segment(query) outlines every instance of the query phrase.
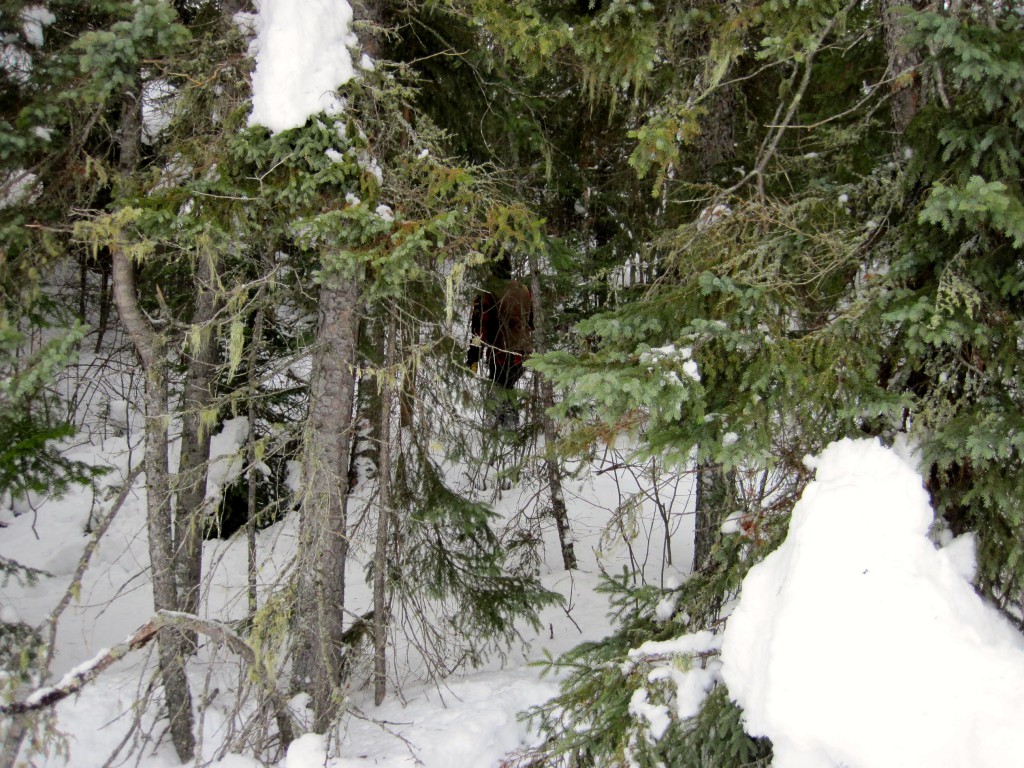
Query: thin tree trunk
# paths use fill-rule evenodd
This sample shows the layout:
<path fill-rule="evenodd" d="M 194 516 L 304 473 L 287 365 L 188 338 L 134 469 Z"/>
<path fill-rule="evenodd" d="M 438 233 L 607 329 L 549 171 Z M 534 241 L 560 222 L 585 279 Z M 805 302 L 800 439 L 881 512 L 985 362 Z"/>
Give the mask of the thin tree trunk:
<path fill-rule="evenodd" d="M 551 506 L 550 510 L 556 524 L 563 566 L 567 570 L 576 569 L 577 563 L 561 480 L 561 469 L 553 450 L 558 438 L 557 428 L 548 411 L 554 404 L 554 390 L 550 381 L 543 376 L 539 382 L 541 403 L 541 420 L 545 438 L 545 450 L 544 465 Z M 536 256 L 530 253 L 531 290 L 533 304 L 535 347 L 537 351 L 545 351 L 547 347 L 547 335 L 539 272 Z"/>
<path fill-rule="evenodd" d="M 332 722 L 339 702 L 344 649 L 341 643 L 345 602 L 345 567 L 348 551 L 346 532 L 347 473 L 350 453 L 360 295 L 356 280 L 336 277 L 321 284 L 319 300 L 319 319 L 309 391 L 309 412 L 303 459 L 303 491 L 297 559 L 298 585 L 293 620 L 295 644 L 293 660 L 293 687 L 310 692 L 314 714 L 313 729 L 322 734 Z"/>
<path fill-rule="evenodd" d="M 101 285 L 99 293 L 99 312 L 94 353 L 99 354 L 102 348 L 102 343 L 108 326 L 111 302 L 110 291 L 110 266 L 107 258 L 108 254 L 101 252 L 98 262 L 101 270 Z"/>
<path fill-rule="evenodd" d="M 27 714 L 11 714 L 7 716 L 2 742 L 0 742 L 0 768 L 14 768 L 18 756 L 28 727 Z"/>
<path fill-rule="evenodd" d="M 79 321 L 84 325 L 87 321 L 87 306 L 88 276 L 87 255 L 83 253 L 79 258 Z"/>
<path fill-rule="evenodd" d="M 123 323 L 141 360 L 145 378 L 145 449 L 144 460 L 147 494 L 147 521 L 154 605 L 155 609 L 177 611 L 179 607 L 174 564 L 168 466 L 168 416 L 166 350 L 164 340 L 153 329 L 139 307 L 135 287 L 134 268 L 121 242 L 116 242 L 111 249 L 114 300 Z M 172 739 L 177 755 L 182 762 L 192 758 L 194 746 L 191 697 L 186 675 L 181 637 L 177 630 L 167 628 L 160 631 L 158 639 L 158 660 Z M 141 86 L 137 83 L 124 94 L 120 127 L 121 154 L 119 171 L 126 180 L 138 169 L 141 140 Z"/>
<path fill-rule="evenodd" d="M 257 582 L 257 557 L 256 536 L 257 524 L 255 464 L 256 460 L 254 427 L 256 414 L 255 409 L 258 358 L 257 351 L 262 343 L 262 339 L 265 313 L 262 304 L 262 288 L 256 298 L 258 305 L 255 317 L 247 370 L 249 433 L 247 455 L 248 474 L 247 517 L 246 531 L 247 547 L 247 590 L 248 616 L 250 621 L 254 620 L 258 607 Z"/>
<path fill-rule="evenodd" d="M 386 696 L 386 632 L 389 615 L 386 590 L 388 569 L 387 554 L 390 535 L 389 524 L 392 513 L 392 456 L 394 449 L 392 438 L 392 417 L 396 399 L 397 385 L 395 381 L 399 330 L 392 320 L 385 339 L 387 350 L 385 357 L 384 376 L 381 399 L 380 438 L 378 473 L 379 490 L 378 494 L 379 510 L 375 546 L 373 588 L 374 680 L 374 702 L 378 707 Z"/>
<path fill-rule="evenodd" d="M 180 610 L 197 616 L 199 611 L 202 564 L 203 523 L 205 516 L 205 501 L 211 438 L 209 425 L 203 425 L 203 413 L 213 405 L 218 351 L 211 324 L 218 307 L 215 283 L 216 265 L 212 262 L 215 257 L 199 254 L 197 261 L 195 278 L 196 302 L 193 312 L 192 325 L 199 329 L 198 347 L 187 356 L 182 405 L 181 449 L 176 483 L 175 532 L 174 546 L 177 584 Z M 196 647 L 196 634 L 186 637 L 185 653 L 192 655 Z"/>
<path fill-rule="evenodd" d="M 721 527 L 731 509 L 734 497 L 733 489 L 734 477 L 733 472 L 725 472 L 720 466 L 708 462 L 698 465 L 696 486 L 697 490 L 693 572 L 699 571 L 710 564 L 713 548 L 722 539 Z"/>

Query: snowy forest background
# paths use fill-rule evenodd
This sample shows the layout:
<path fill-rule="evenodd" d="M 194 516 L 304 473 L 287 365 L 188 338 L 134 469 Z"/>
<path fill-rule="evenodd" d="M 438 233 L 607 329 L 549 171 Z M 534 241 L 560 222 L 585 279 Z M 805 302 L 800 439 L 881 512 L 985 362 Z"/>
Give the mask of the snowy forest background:
<path fill-rule="evenodd" d="M 1014 729 L 1024 711 L 1021 352 L 1024 321 L 1024 6 L 1015 1 L 697 0 L 261 0 L 5 0 L 0 11 L 0 562 L 1 768 L 17 765 L 430 766 L 1005 766 L 1019 761 Z M 533 291 L 536 348 L 516 395 L 519 429 L 495 429 L 496 393 L 464 367 L 468 308 L 502 252 Z M 525 662 L 547 658 L 546 679 Z"/>

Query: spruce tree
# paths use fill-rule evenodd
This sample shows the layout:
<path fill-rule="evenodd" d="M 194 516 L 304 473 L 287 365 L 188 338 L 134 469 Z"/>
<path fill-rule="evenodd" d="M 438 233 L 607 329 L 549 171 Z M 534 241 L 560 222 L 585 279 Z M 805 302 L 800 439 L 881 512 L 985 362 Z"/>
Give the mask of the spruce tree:
<path fill-rule="evenodd" d="M 800 460 L 838 437 L 873 434 L 890 443 L 902 432 L 920 449 L 929 489 L 944 524 L 957 533 L 972 530 L 981 542 L 980 588 L 1012 617 L 1019 615 L 1018 542 L 1014 397 L 1017 335 L 1001 324 L 1016 316 L 1013 260 L 1021 245 L 1016 226 L 1019 195 L 1020 19 L 1009 9 L 987 6 L 923 13 L 890 4 L 819 3 L 738 4 L 724 12 L 709 7 L 652 31 L 643 22 L 671 18 L 673 7 L 657 3 L 596 5 L 567 32 L 567 4 L 473 5 L 494 35 L 532 72 L 560 55 L 571 55 L 595 94 L 602 82 L 656 84 L 663 63 L 681 72 L 688 52 L 698 74 L 654 91 L 632 136 L 631 165 L 668 203 L 645 236 L 658 261 L 658 281 L 576 326 L 580 347 L 546 355 L 535 366 L 560 385 L 565 401 L 559 411 L 575 425 L 574 447 L 626 430 L 641 452 L 687 467 L 692 459 L 726 470 L 734 492 L 722 511 L 735 521 L 728 534 L 697 555 L 708 565 L 681 588 L 652 598 L 620 585 L 623 609 L 615 636 L 570 653 L 559 664 L 572 672 L 559 699 L 533 712 L 552 740 L 526 759 L 531 764 L 688 764 L 743 765 L 766 754 L 739 731 L 736 713 L 720 690 L 707 698 L 702 713 L 655 737 L 630 707 L 628 651 L 644 642 L 719 627 L 744 573 L 781 541 L 788 511 L 809 477 Z M 702 118 L 728 88 L 728 101 L 748 117 L 735 136 L 734 166 L 710 173 Z M 677 608 L 667 621 L 651 607 L 669 598 Z M 618 89 L 616 109 L 644 97 Z M 711 657 L 679 656 L 676 665 L 704 665 Z M 671 686 L 655 700 L 672 705 Z M 646 59 L 648 76 L 633 74 Z"/>

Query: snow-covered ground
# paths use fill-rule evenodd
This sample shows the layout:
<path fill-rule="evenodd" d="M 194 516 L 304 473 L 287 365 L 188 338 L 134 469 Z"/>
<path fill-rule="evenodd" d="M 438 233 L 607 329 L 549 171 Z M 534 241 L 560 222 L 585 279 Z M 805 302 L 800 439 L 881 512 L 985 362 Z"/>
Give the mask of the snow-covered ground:
<path fill-rule="evenodd" d="M 968 537 L 932 544 L 932 514 L 919 476 L 908 461 L 874 441 L 842 441 L 810 461 L 817 474 L 797 506 L 786 543 L 750 573 L 722 637 L 686 636 L 656 649 L 637 648 L 636 655 L 721 647 L 721 660 L 680 685 L 679 714 L 692 714 L 714 679 L 723 679 L 744 710 L 748 731 L 773 739 L 776 765 L 785 768 L 917 766 L 992 768 L 1014 764 L 1017 724 L 1024 713 L 1024 645 L 1021 635 L 973 592 L 973 541 Z M 516 715 L 554 695 L 558 684 L 529 663 L 603 636 L 609 628 L 604 597 L 595 592 L 600 569 L 617 570 L 625 563 L 643 563 L 653 583 L 680 578 L 677 568 L 665 568 L 663 522 L 650 501 L 640 506 L 635 525 L 608 529 L 616 507 L 641 487 L 627 470 L 597 473 L 620 458 L 610 455 L 568 485 L 569 512 L 582 567 L 574 572 L 563 571 L 552 526 L 545 533 L 541 582 L 565 596 L 565 606 L 545 610 L 540 633 L 529 629 L 506 657 L 439 683 L 426 682 L 413 667 L 400 671 L 405 683 L 377 708 L 368 689 L 351 690 L 349 714 L 336 734 L 299 736 L 280 768 L 403 766 L 498 768 L 510 753 L 536 740 Z M 124 639 L 151 616 L 142 494 L 138 484 L 97 546 L 79 594 L 61 620 L 53 678 Z M 40 624 L 65 591 L 89 539 L 84 527 L 103 518 L 111 504 L 80 488 L 60 500 L 40 499 L 4 510 L 0 554 L 53 574 L 33 586 L 7 583 L 1 600 L 4 619 Z M 62 736 L 49 753 L 32 758 L 36 766 L 104 766 L 133 724 L 137 703 L 152 672 L 152 659 L 142 651 L 119 662 L 76 696 L 57 705 L 55 725 Z M 223 768 L 253 768 L 260 764 L 246 756 L 223 753 L 236 702 L 240 668 L 231 659 L 205 650 L 190 667 L 193 688 L 206 703 L 202 731 L 203 759 Z M 207 616 L 236 619 L 244 604 L 246 543 L 239 538 L 207 543 Z M 676 492 L 671 512 L 675 563 L 689 562 L 693 520 L 689 478 L 666 476 Z M 269 584 L 292 550 L 293 518 L 259 533 L 263 582 Z M 129 451 L 125 438 L 105 438 L 101 445 L 73 447 L 70 454 L 115 467 L 106 483 L 115 484 L 128 470 Z M 179 765 L 169 744 L 137 742 L 160 735 L 147 712 L 133 738 L 140 767 L 163 768 Z M 495 510 L 508 519 L 534 502 L 538 489 L 526 478 L 495 500 Z M 650 722 L 652 734 L 668 714 L 647 702 L 641 690 L 634 697 L 634 715 Z M 216 438 L 213 453 L 228 456 L 244 431 L 234 420 Z M 353 606 L 370 600 L 359 563 L 350 573 Z"/>
<path fill-rule="evenodd" d="M 563 595 L 565 603 L 542 612 L 540 633 L 524 625 L 521 639 L 504 658 L 438 683 L 429 682 L 404 654 L 396 676 L 405 682 L 377 709 L 371 688 L 351 691 L 351 713 L 329 743 L 315 734 L 298 739 L 281 765 L 290 768 L 373 766 L 498 767 L 508 753 L 535 741 L 517 714 L 555 695 L 558 683 L 530 664 L 608 634 L 607 598 L 595 592 L 601 569 L 618 573 L 625 564 L 643 566 L 653 583 L 679 578 L 678 568 L 665 565 L 665 523 L 651 498 L 635 506 L 625 503 L 636 492 L 651 494 L 640 467 L 596 472 L 622 460 L 613 452 L 565 488 L 581 568 L 564 572 L 553 523 L 546 524 L 539 576 L 544 586 Z M 62 616 L 50 683 L 107 648 L 122 642 L 152 616 L 145 522 L 144 476 L 138 476 L 133 489 L 94 551 L 79 592 Z M 0 511 L 5 527 L 0 534 L 0 554 L 52 574 L 33 585 L 6 584 L 0 601 L 6 619 L 41 625 L 66 591 L 91 535 L 85 527 L 95 528 L 114 503 L 110 493 L 76 489 L 62 499 L 37 499 Z M 148 650 L 127 655 L 72 698 L 57 704 L 55 726 L 63 736 L 50 753 L 33 757 L 34 766 L 86 768 L 104 766 L 132 728 L 138 702 L 151 678 L 153 658 Z M 189 669 L 195 699 L 207 701 L 202 727 L 203 760 L 228 768 L 253 768 L 260 763 L 240 755 L 221 755 L 231 724 L 241 672 L 236 660 L 205 646 Z M 207 541 L 204 554 L 205 586 L 204 616 L 218 621 L 245 616 L 247 542 L 240 534 L 229 541 Z M 690 477 L 662 475 L 661 502 L 668 509 L 674 563 L 690 563 L 693 528 Z M 141 446 L 94 429 L 95 441 L 69 449 L 70 456 L 113 467 L 101 485 L 115 487 L 142 458 Z M 510 519 L 542 498 L 536 479 L 525 476 L 512 489 L 496 493 L 492 477 L 484 491 L 471 487 L 481 481 L 454 465 L 448 479 L 466 492 L 490 497 L 501 519 Z M 292 554 L 297 514 L 258 534 L 261 586 L 267 591 Z M 122 752 L 142 746 L 130 759 L 144 768 L 168 768 L 179 764 L 169 743 L 140 743 L 138 739 L 157 738 L 164 724 L 152 723 L 152 707 Z M 211 456 L 217 457 L 210 489 L 218 488 L 239 470 L 231 455 L 244 446 L 245 422 L 230 419 L 214 437 Z M 354 561 L 349 571 L 348 601 L 357 608 L 371 603 L 363 565 Z M 634 509 L 624 526 L 610 525 L 620 504 Z"/>

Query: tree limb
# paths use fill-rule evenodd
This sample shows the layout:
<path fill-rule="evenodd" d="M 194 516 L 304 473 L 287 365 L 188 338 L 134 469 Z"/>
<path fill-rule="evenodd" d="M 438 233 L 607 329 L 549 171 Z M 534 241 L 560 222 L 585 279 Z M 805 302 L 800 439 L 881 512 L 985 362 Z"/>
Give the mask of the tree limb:
<path fill-rule="evenodd" d="M 172 626 L 180 630 L 192 631 L 204 635 L 219 645 L 225 646 L 241 658 L 248 667 L 258 666 L 257 655 L 251 646 L 228 626 L 218 622 L 205 620 L 191 614 L 166 611 L 159 611 L 121 644 L 101 652 L 93 659 L 68 673 L 56 685 L 39 688 L 23 700 L 5 704 L 0 702 L 0 716 L 20 715 L 50 707 L 70 696 L 79 692 L 89 683 L 93 681 L 105 670 L 132 651 L 141 649 L 154 639 L 161 628 Z M 270 703 L 275 711 L 278 728 L 282 742 L 287 743 L 293 740 L 293 731 L 286 707 L 272 682 L 266 681 L 265 685 Z"/>
<path fill-rule="evenodd" d="M 39 688 L 23 700 L 0 705 L 0 715 L 6 716 L 23 714 L 44 709 L 82 690 L 84 686 L 97 678 L 99 674 L 130 652 L 142 648 L 153 640 L 161 625 L 159 618 L 154 616 L 123 643 L 111 649 L 106 649 L 89 662 L 76 668 L 67 674 L 56 685 Z"/>

